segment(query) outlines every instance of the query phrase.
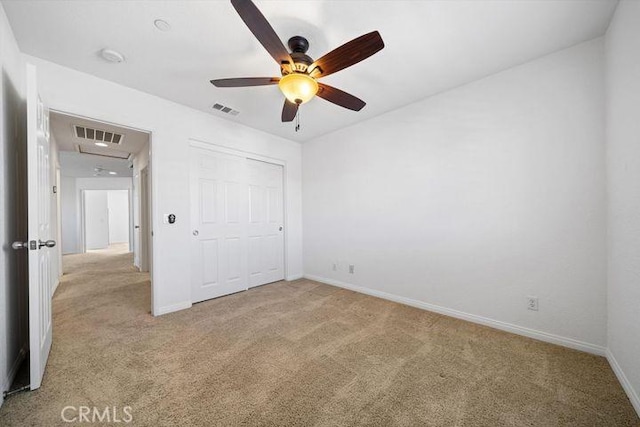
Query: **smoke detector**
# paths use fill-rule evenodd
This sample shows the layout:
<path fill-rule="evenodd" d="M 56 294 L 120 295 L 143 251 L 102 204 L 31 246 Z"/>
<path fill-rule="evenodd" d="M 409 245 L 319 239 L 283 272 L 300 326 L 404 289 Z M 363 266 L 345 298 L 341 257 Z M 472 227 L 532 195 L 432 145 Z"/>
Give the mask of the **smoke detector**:
<path fill-rule="evenodd" d="M 156 19 L 154 22 L 154 26 L 159 30 L 165 32 L 169 31 L 171 29 L 171 25 L 166 21 L 162 19 Z"/>
<path fill-rule="evenodd" d="M 105 48 L 100 51 L 100 56 L 105 60 L 112 63 L 119 63 L 124 62 L 125 58 L 122 54 L 114 50 Z"/>

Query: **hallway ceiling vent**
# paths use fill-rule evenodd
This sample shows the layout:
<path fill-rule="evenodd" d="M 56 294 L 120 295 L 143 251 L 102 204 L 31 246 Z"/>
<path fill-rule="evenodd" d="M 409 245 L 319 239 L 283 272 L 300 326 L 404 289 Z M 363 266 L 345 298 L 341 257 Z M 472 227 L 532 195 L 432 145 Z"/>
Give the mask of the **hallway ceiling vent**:
<path fill-rule="evenodd" d="M 233 109 L 229 107 L 216 103 L 215 103 L 212 108 L 223 113 L 229 114 L 235 116 L 239 115 L 239 111 Z"/>
<path fill-rule="evenodd" d="M 78 125 L 74 125 L 74 133 L 77 138 L 89 140 L 93 142 L 102 142 L 120 145 L 124 139 L 124 135 L 111 132 L 104 130 L 94 129 Z"/>

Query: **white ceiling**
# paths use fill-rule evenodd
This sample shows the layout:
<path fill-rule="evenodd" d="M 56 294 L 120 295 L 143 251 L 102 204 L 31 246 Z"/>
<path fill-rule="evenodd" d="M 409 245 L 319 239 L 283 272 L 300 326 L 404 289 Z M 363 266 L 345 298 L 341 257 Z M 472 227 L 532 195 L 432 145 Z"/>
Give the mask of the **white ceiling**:
<path fill-rule="evenodd" d="M 147 133 L 128 128 L 64 114 L 57 112 L 50 112 L 50 129 L 60 151 L 61 174 L 65 176 L 84 177 L 103 176 L 107 177 L 120 176 L 132 176 L 131 161 L 131 155 L 136 154 L 148 147 L 149 135 Z M 76 137 L 74 125 L 84 126 L 90 128 L 123 135 L 121 144 L 104 147 L 95 146 L 94 142 Z M 96 154 L 86 154 L 78 152 L 81 146 L 86 147 Z M 115 154 L 125 157 L 128 159 L 120 159 L 108 157 Z M 96 168 L 105 170 L 100 172 Z M 110 171 L 117 174 L 109 174 Z"/>
<path fill-rule="evenodd" d="M 255 1 L 285 43 L 293 35 L 306 36 L 310 42 L 309 56 L 315 58 L 364 33 L 379 30 L 385 42 L 385 49 L 361 63 L 328 77 L 322 81 L 362 98 L 368 105 L 360 112 L 352 112 L 316 98 L 301 108 L 301 132 L 295 133 L 293 124 L 279 122 L 283 98 L 277 86 L 234 89 L 215 88 L 208 81 L 213 78 L 263 76 L 277 76 L 279 67 L 251 34 L 228 1 L 7 1 L 3 4 L 20 47 L 23 52 L 169 99 L 176 102 L 289 139 L 304 141 L 397 108 L 447 89 L 458 86 L 572 45 L 604 35 L 618 0 L 486 0 L 428 1 Z M 120 51 L 127 60 L 120 64 L 106 63 L 96 53 L 106 47 Z M 221 103 L 241 112 L 235 117 L 211 110 L 213 103 Z M 157 17 L 168 21 L 172 27 L 169 32 L 161 32 L 152 25 Z"/>

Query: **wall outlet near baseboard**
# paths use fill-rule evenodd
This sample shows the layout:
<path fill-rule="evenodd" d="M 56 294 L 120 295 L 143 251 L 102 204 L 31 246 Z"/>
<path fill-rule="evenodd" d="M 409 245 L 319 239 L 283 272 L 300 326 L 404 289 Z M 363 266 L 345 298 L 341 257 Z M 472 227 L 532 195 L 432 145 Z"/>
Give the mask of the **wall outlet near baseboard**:
<path fill-rule="evenodd" d="M 355 266 L 356 265 L 350 264 L 349 265 L 349 274 L 354 274 Z"/>
<path fill-rule="evenodd" d="M 537 311 L 539 310 L 538 303 L 538 297 L 532 296 L 527 296 L 527 308 L 528 310 Z"/>

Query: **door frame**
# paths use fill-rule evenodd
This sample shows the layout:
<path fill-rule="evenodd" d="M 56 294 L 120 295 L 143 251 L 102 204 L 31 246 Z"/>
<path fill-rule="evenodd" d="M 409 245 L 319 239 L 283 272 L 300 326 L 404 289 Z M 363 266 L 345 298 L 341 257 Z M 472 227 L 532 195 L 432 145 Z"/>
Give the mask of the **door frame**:
<path fill-rule="evenodd" d="M 155 223 L 155 218 L 154 214 L 156 197 L 154 197 L 156 190 L 153 179 L 153 142 L 154 130 L 143 128 L 124 122 L 115 122 L 101 118 L 97 116 L 88 115 L 74 111 L 56 107 L 55 105 L 50 105 L 48 111 L 75 117 L 82 119 L 90 120 L 110 125 L 127 128 L 148 134 L 148 147 L 149 157 L 147 166 L 150 178 L 149 182 L 150 186 L 149 196 L 150 194 L 150 212 L 149 219 L 152 231 Z M 154 273 L 151 262 L 151 267 L 149 272 L 150 278 L 151 305 L 150 310 L 151 314 L 155 316 L 160 305 L 156 300 Z M 153 246 L 153 238 L 150 245 Z M 61 215 L 60 210 L 57 215 Z M 84 237 L 82 237 L 82 242 L 84 242 Z M 85 226 L 82 224 L 81 229 Z"/>
<path fill-rule="evenodd" d="M 151 271 L 152 267 L 152 255 L 153 251 L 152 244 L 152 229 L 151 212 L 150 208 L 151 204 L 151 200 L 150 181 L 151 179 L 147 165 L 139 171 L 140 177 L 140 184 L 138 190 L 138 196 L 140 223 L 140 227 L 145 233 L 140 233 L 139 240 L 139 244 L 140 258 L 139 256 L 140 271 L 144 272 Z"/>
<path fill-rule="evenodd" d="M 193 138 L 189 138 L 189 147 L 197 148 L 219 153 L 232 155 L 263 162 L 282 166 L 283 170 L 283 191 L 282 195 L 283 201 L 283 222 L 284 226 L 283 235 L 283 249 L 284 271 L 284 280 L 289 282 L 290 278 L 288 270 L 288 256 L 289 252 L 288 237 L 288 230 L 289 226 L 288 215 L 288 208 L 287 203 L 288 199 L 287 176 L 288 170 L 286 161 L 281 159 L 262 155 L 247 151 L 231 148 L 197 139 Z"/>
<path fill-rule="evenodd" d="M 64 273 L 63 271 L 62 234 L 61 211 L 61 199 L 60 195 L 61 179 L 61 170 L 59 166 L 56 166 L 55 178 L 56 194 L 56 198 L 57 232 L 56 241 L 58 242 L 57 247 L 58 278 L 57 276 L 56 280 L 56 284 L 52 294 L 53 295 L 59 284 L 60 279 Z"/>

